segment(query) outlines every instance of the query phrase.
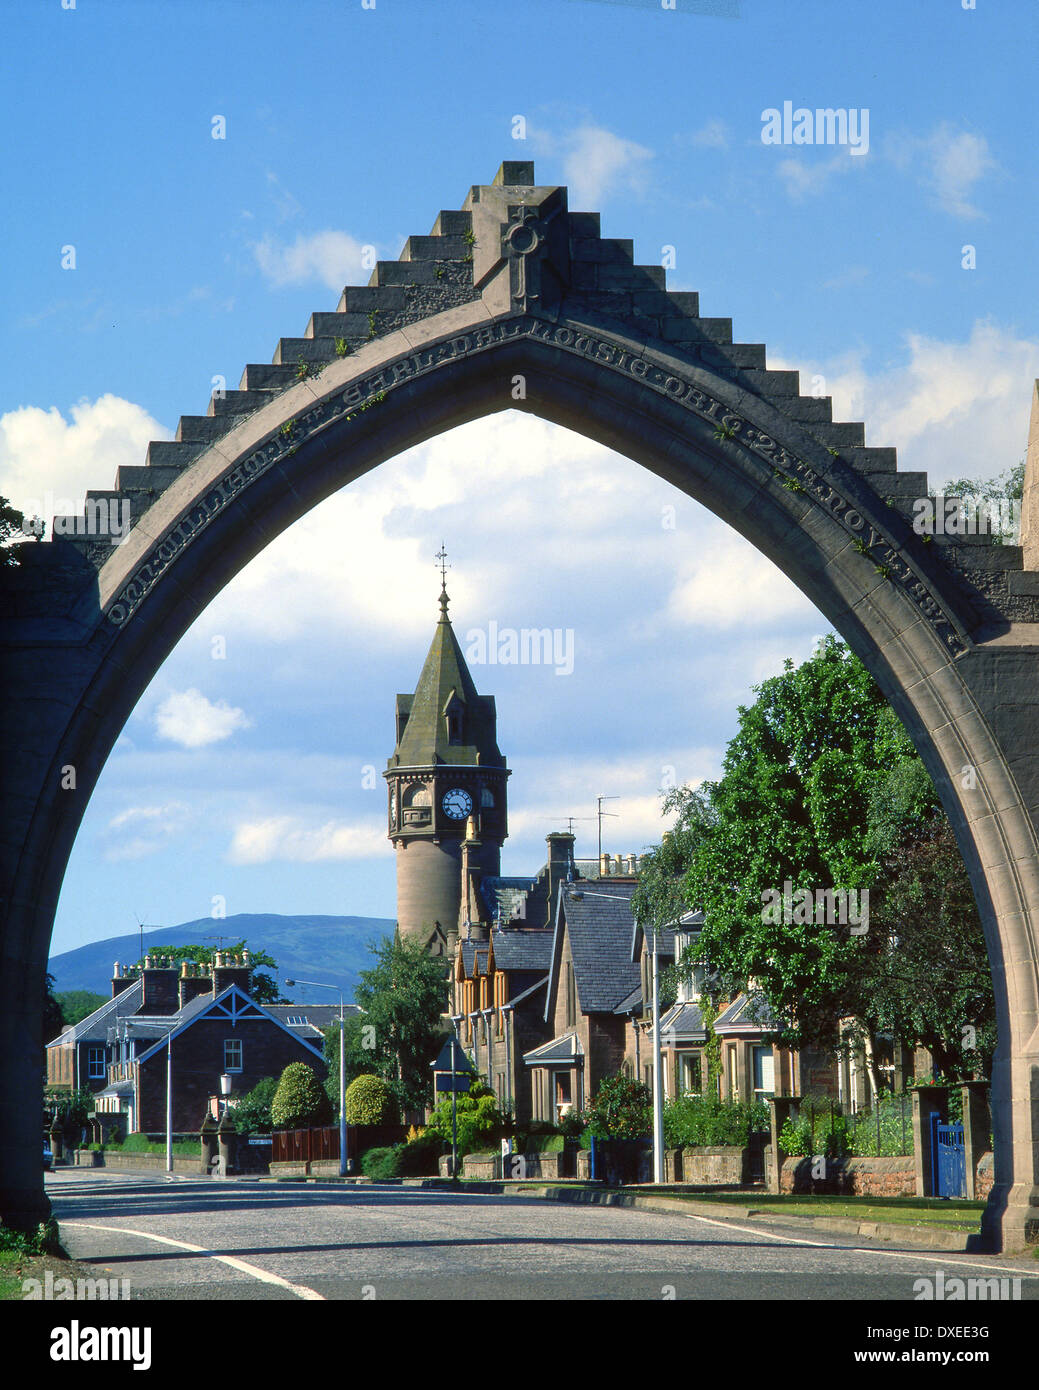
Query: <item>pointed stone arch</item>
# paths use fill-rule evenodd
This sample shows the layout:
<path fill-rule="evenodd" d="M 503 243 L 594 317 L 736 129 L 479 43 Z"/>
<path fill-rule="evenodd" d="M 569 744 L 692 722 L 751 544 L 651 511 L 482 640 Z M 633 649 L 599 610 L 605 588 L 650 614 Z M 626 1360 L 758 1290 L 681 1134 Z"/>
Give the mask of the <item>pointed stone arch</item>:
<path fill-rule="evenodd" d="M 925 474 L 898 472 L 894 449 L 866 446 L 862 424 L 833 422 L 829 399 L 800 395 L 798 373 L 769 370 L 763 345 L 734 343 L 729 320 L 700 316 L 697 294 L 667 292 L 663 269 L 635 264 L 631 242 L 601 237 L 598 215 L 568 211 L 566 188 L 536 185 L 530 164 L 507 163 L 491 185 L 474 186 L 460 211 L 441 212 L 429 237 L 411 237 L 398 261 L 379 262 L 368 288 L 347 288 L 335 313 L 314 313 L 303 338 L 281 339 L 271 365 L 247 365 L 239 389 L 211 399 L 206 416 L 182 417 L 175 441 L 151 444 L 145 465 L 120 469 L 113 490 L 88 492 L 82 517 L 56 519 L 50 544 L 22 546 L 22 565 L 0 572 L 5 598 L 5 835 L 0 851 L 4 902 L 0 1024 L 0 1215 L 23 1224 L 46 1211 L 34 1131 L 16 1097 L 31 1092 L 41 1023 L 36 1009 L 61 879 L 87 801 L 119 731 L 159 666 L 200 611 L 255 554 L 309 509 L 379 463 L 450 428 L 499 410 L 524 409 L 596 439 L 657 473 L 728 521 L 797 583 L 859 655 L 905 723 L 942 795 L 967 863 L 985 928 L 999 1011 L 1000 1042 L 994 1069 L 996 1183 L 986 1216 L 989 1241 L 1011 1249 L 1039 1236 L 1039 776 L 1034 710 L 1039 694 L 1039 573 L 1025 569 L 1020 547 L 984 544 L 985 537 L 920 537 L 912 528 L 913 500 L 927 495 Z M 102 523 L 130 512 L 129 538 L 113 547 Z M 1030 457 L 1026 499 L 1034 485 L 1035 459 Z"/>

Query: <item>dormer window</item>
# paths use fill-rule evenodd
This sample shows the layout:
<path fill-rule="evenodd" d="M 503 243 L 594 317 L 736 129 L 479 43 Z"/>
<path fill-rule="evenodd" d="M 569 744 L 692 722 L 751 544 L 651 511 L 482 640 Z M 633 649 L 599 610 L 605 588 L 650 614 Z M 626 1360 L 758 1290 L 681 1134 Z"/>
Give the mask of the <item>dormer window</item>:
<path fill-rule="evenodd" d="M 452 702 L 447 711 L 447 719 L 448 741 L 450 745 L 461 745 L 464 741 L 464 708 L 459 702 Z"/>

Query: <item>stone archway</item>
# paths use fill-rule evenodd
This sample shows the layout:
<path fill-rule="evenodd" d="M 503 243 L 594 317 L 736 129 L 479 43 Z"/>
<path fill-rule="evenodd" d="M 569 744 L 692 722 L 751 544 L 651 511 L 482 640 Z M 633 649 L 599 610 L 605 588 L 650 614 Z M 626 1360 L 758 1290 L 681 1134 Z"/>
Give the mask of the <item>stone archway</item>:
<path fill-rule="evenodd" d="M 0 1214 L 22 1226 L 46 1214 L 35 1126 L 18 1100 L 37 1085 L 42 980 L 61 880 L 86 803 L 119 732 L 156 670 L 200 611 L 265 544 L 321 500 L 387 458 L 459 424 L 503 409 L 524 409 L 590 436 L 664 477 L 733 525 L 799 585 L 860 656 L 907 726 L 941 792 L 971 875 L 986 933 L 999 1012 L 1000 1045 L 993 1073 L 997 1179 L 986 1217 L 989 1242 L 1011 1250 L 1039 1236 L 1039 793 L 1033 710 L 1039 694 L 1039 573 L 1024 570 L 1021 549 L 944 536 L 926 543 L 909 525 L 913 499 L 926 494 L 926 476 L 896 472 L 894 449 L 866 447 L 863 425 L 832 422 L 829 400 L 799 395 L 797 372 L 768 371 L 762 345 L 732 343 L 730 321 L 701 318 L 696 295 L 668 293 L 661 268 L 634 264 L 631 243 L 601 238 L 597 215 L 569 212 L 565 188 L 535 185 L 532 164 L 509 163 L 490 185 L 473 187 L 461 211 L 440 213 L 430 236 L 410 238 L 398 262 L 380 262 L 367 288 L 347 288 L 337 312 L 314 314 L 305 337 L 281 340 L 272 365 L 246 367 L 240 388 L 210 402 L 207 416 L 182 418 L 175 442 L 151 445 L 145 466 L 120 470 L 114 490 L 88 493 L 82 518 L 56 518 L 51 544 L 23 546 L 21 566 L 1 571 L 4 599 L 5 830 L 0 855 L 4 899 L 0 999 Z M 104 519 L 128 506 L 133 525 L 125 542 L 115 547 L 104 534 Z M 1029 458 L 1028 503 L 1039 449 Z"/>

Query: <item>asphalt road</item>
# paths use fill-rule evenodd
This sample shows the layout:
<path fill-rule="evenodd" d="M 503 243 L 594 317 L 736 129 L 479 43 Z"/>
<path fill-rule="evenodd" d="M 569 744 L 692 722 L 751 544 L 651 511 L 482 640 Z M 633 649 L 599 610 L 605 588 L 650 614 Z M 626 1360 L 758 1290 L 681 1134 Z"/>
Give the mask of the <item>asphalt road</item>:
<path fill-rule="evenodd" d="M 65 1246 L 72 1258 L 96 1266 L 100 1277 L 128 1279 L 131 1298 L 152 1300 L 481 1300 L 486 1299 L 915 1300 L 914 1280 L 947 1277 L 1021 1276 L 1021 1299 L 1039 1298 L 1039 1264 L 1023 1257 L 973 1256 L 883 1244 L 727 1220 L 413 1188 L 200 1180 L 73 1170 L 48 1174 L 47 1187 Z"/>

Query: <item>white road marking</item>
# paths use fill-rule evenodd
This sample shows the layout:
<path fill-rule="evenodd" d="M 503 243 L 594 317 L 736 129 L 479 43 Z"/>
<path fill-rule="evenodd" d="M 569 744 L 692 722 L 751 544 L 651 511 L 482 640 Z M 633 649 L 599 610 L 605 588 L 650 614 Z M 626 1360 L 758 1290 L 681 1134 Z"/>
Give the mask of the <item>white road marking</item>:
<path fill-rule="evenodd" d="M 761 1229 L 741 1226 L 733 1222 L 710 1219 L 689 1213 L 681 1213 L 686 1219 L 698 1221 L 725 1229 L 731 1229 L 787 1243 L 879 1255 L 888 1258 L 898 1258 L 930 1262 L 933 1255 L 939 1261 L 943 1254 L 949 1257 L 959 1257 L 966 1252 L 946 1251 L 897 1252 L 874 1247 L 863 1247 L 845 1246 L 832 1242 L 806 1240 L 785 1235 L 778 1235 Z M 989 1269 L 1008 1274 L 1019 1274 L 1039 1279 L 1039 1270 L 988 1264 L 968 1259 L 956 1258 L 954 1262 L 972 1268 Z"/>
<path fill-rule="evenodd" d="M 309 1287 L 293 1283 L 236 1257 L 221 1255 L 202 1247 L 152 1233 L 130 1228 L 121 1228 L 79 1221 L 59 1221 L 59 1227 L 90 1229 L 128 1235 L 161 1243 L 199 1254 L 225 1264 L 263 1282 L 286 1288 L 303 1300 L 326 1301 L 323 1295 Z"/>

